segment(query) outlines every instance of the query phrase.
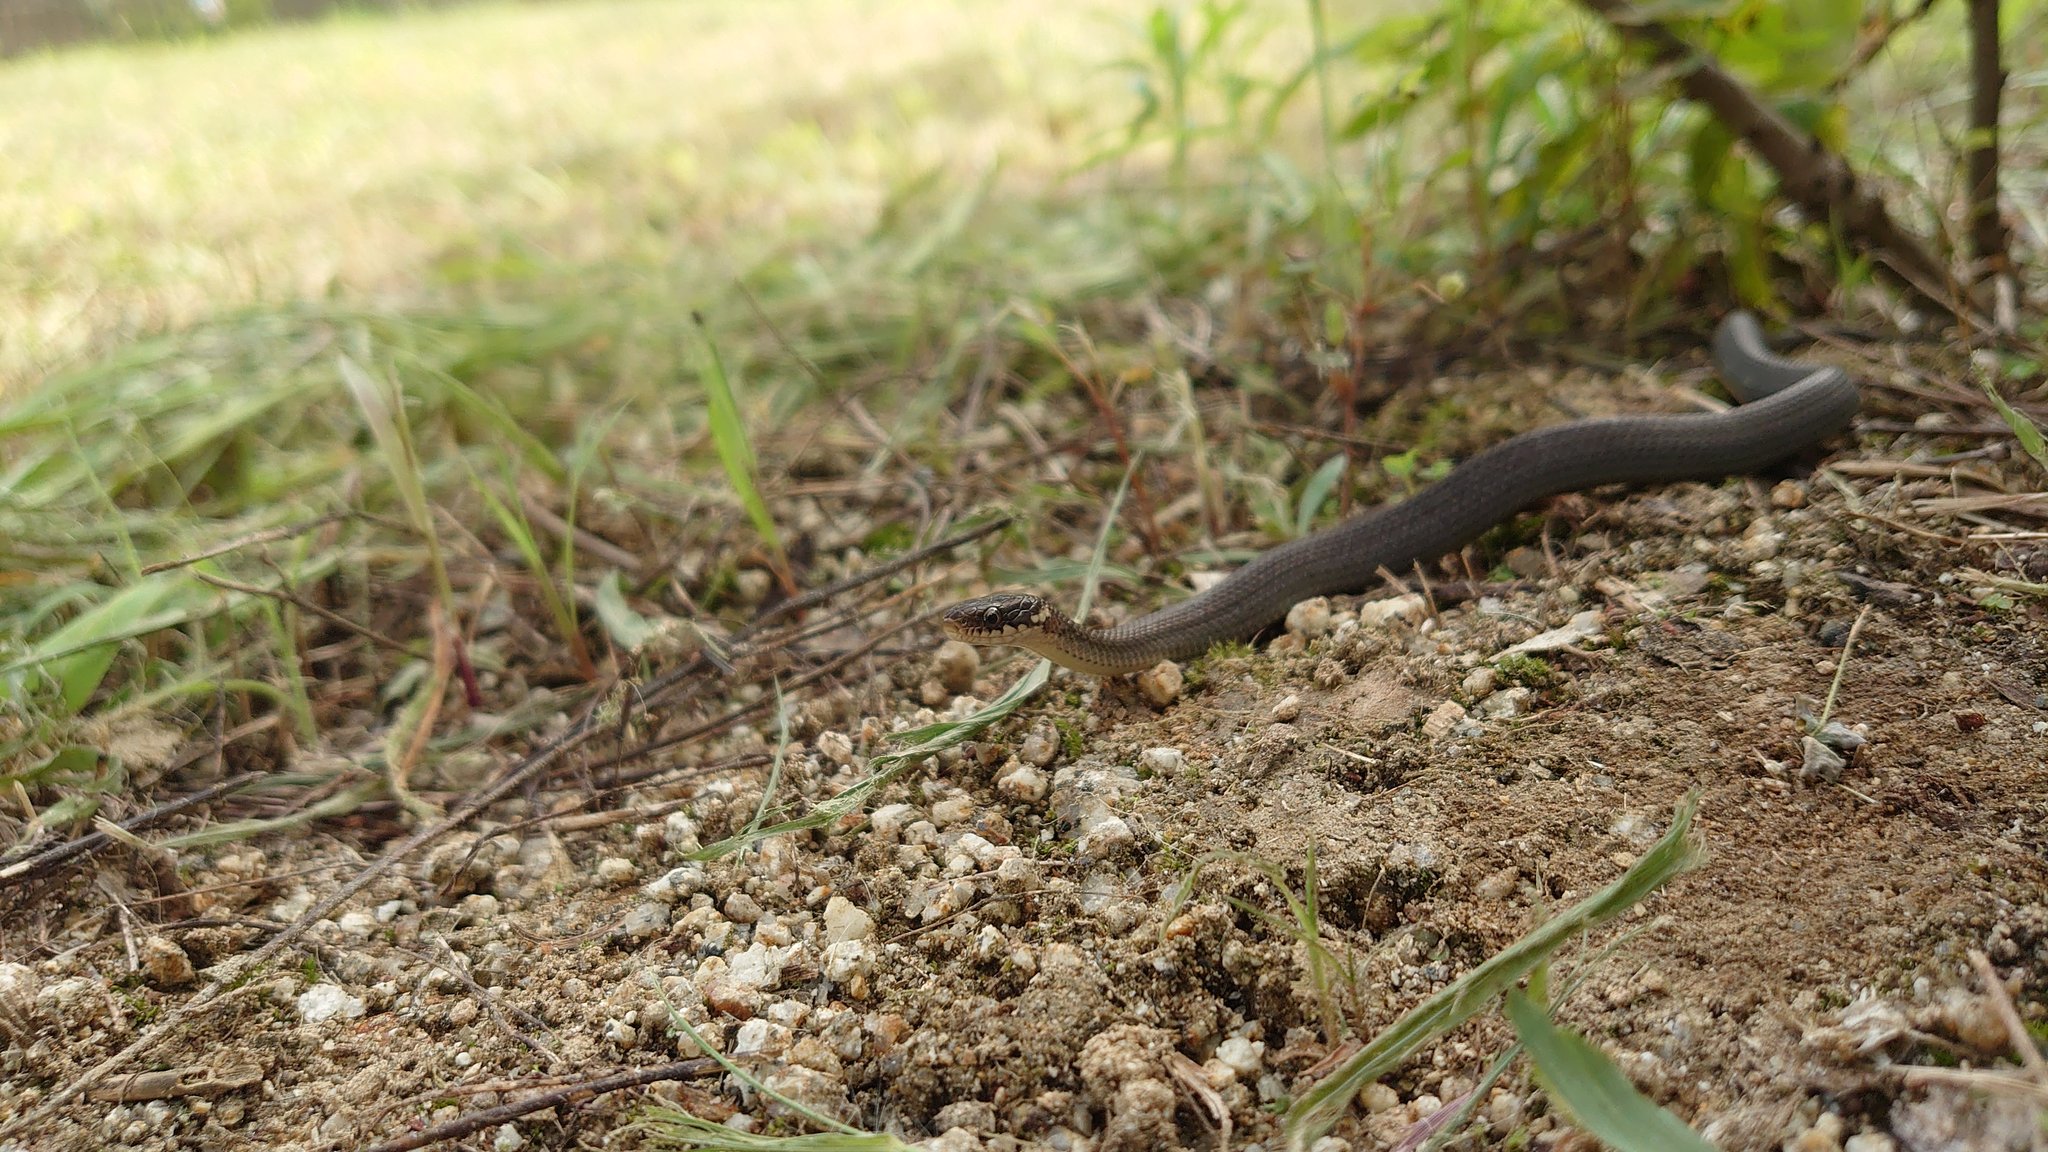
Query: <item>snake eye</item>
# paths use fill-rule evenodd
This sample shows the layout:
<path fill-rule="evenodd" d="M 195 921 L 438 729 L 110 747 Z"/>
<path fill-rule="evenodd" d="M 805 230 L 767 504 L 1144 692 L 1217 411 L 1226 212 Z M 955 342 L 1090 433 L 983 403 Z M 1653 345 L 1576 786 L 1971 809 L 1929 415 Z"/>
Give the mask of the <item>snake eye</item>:
<path fill-rule="evenodd" d="M 984 611 L 984 627 L 991 631 L 999 630 L 1002 626 L 1002 614 L 999 608 L 990 607 Z"/>

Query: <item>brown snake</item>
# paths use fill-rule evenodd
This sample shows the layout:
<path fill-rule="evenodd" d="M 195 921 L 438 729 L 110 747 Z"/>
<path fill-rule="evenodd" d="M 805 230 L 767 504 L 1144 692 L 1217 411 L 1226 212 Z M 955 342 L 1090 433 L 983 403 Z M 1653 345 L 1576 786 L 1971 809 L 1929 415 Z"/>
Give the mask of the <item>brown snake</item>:
<path fill-rule="evenodd" d="M 1204 592 L 1112 628 L 1093 629 L 1073 621 L 1041 596 L 1002 592 L 961 602 L 946 609 L 941 622 L 947 636 L 972 643 L 1021 646 L 1069 668 L 1099 676 L 1125 673 L 1200 654 L 1219 641 L 1242 639 L 1284 616 L 1293 604 L 1318 595 L 1361 592 L 1378 583 L 1382 569 L 1399 571 L 1462 547 L 1502 519 L 1544 497 L 1605 484 L 1634 484 L 1713 478 L 1761 469 L 1793 455 L 1846 426 L 1858 408 L 1858 386 L 1840 368 L 1799 363 L 1771 353 L 1753 316 L 1739 311 L 1726 317 L 1714 337 L 1713 355 L 1738 406 L 1720 412 L 1578 420 L 1519 434 L 1466 460 L 1441 480 L 1404 501 L 1379 507 L 1267 551 Z"/>

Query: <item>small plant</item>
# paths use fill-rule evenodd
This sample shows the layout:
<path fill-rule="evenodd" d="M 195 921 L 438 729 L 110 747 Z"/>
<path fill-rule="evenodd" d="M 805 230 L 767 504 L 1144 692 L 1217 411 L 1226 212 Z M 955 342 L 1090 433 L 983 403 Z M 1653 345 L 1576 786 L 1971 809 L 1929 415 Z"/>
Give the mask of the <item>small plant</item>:
<path fill-rule="evenodd" d="M 1701 859 L 1690 832 L 1697 799 L 1689 796 L 1675 812 L 1671 828 L 1635 865 L 1607 887 L 1554 918 L 1455 981 L 1367 1041 L 1362 1048 L 1295 1102 L 1285 1124 L 1289 1148 L 1304 1150 L 1333 1126 L 1363 1088 L 1428 1044 L 1486 1008 L 1525 977 L 1537 973 L 1553 954 L 1588 930 L 1622 914 Z M 1571 1082 L 1560 1096 L 1570 1106 L 1584 1088 L 1587 1100 L 1613 1099 L 1614 1083 L 1573 1051 L 1567 1057 L 1539 1065 L 1541 1074 Z M 1653 1143 L 1665 1128 L 1653 1120 L 1617 1147 L 1645 1152 L 1664 1147 L 1685 1148 L 1693 1145 Z M 1624 1106 L 1631 1117 L 1640 1117 L 1644 1107 L 1670 1120 L 1669 1115 L 1638 1096 L 1624 1079 L 1619 1084 L 1635 1102 Z"/>
<path fill-rule="evenodd" d="M 1496 660 L 1494 666 L 1503 680 L 1509 683 L 1539 690 L 1552 685 L 1556 680 L 1556 673 L 1552 666 L 1538 657 L 1525 653 L 1516 653 L 1503 656 Z"/>
<path fill-rule="evenodd" d="M 699 374 L 704 385 L 710 431 L 726 476 L 774 563 L 777 577 L 792 595 L 795 591 L 787 557 L 776 524 L 759 491 L 757 463 L 733 386 L 718 348 L 704 328 L 702 317 L 692 316 L 701 336 L 703 352 Z"/>

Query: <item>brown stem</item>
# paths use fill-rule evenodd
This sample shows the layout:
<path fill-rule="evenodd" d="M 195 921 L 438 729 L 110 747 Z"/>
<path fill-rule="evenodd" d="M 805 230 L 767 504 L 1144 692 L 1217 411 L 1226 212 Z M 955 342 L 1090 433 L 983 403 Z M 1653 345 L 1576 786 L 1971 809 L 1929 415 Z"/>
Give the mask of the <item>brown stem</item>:
<path fill-rule="evenodd" d="M 1627 0 L 1581 0 L 1582 4 L 1605 18 L 1625 40 L 1646 50 L 1655 61 L 1673 67 L 1684 95 L 1703 105 L 1762 158 L 1777 175 L 1783 192 L 1815 217 L 1834 221 L 1844 233 L 1874 254 L 1894 274 L 1937 306 L 1954 313 L 1961 308 L 1950 289 L 1950 272 L 1924 244 L 1892 219 L 1879 196 L 1861 184 L 1847 162 L 1791 123 L 1703 51 L 1690 44 L 1660 22 L 1639 15 Z"/>
<path fill-rule="evenodd" d="M 1970 0 L 1972 82 L 1966 155 L 1973 279 L 1981 283 L 2007 270 L 2007 233 L 1999 211 L 1999 122 L 2002 91 L 2006 76 L 2000 61 L 1999 0 Z"/>
<path fill-rule="evenodd" d="M 1864 68 L 1884 50 L 1900 32 L 1927 16 L 1936 0 L 1919 0 L 1914 8 L 1902 14 L 1894 14 L 1888 10 L 1881 14 L 1874 25 L 1868 25 L 1858 39 L 1849 61 L 1825 87 L 1829 93 L 1838 93 L 1860 74 Z"/>

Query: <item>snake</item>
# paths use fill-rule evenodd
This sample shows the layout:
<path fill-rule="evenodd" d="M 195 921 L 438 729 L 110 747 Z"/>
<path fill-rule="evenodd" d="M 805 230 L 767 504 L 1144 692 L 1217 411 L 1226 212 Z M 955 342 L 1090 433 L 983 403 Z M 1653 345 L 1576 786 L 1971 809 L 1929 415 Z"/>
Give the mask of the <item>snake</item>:
<path fill-rule="evenodd" d="M 1519 433 L 1464 460 L 1432 485 L 1401 501 L 1373 508 L 1322 530 L 1270 548 L 1200 593 L 1113 627 L 1095 628 L 1075 622 L 1045 597 L 1027 592 L 1000 592 L 952 604 L 939 617 L 945 636 L 972 644 L 1017 646 L 1081 673 L 1110 677 L 1200 655 L 1219 642 L 1246 639 L 1282 618 L 1297 603 L 1318 596 L 1368 592 L 1387 571 L 1400 571 L 1460 549 L 1499 522 L 1543 498 L 1603 485 L 1705 480 L 1758 471 L 1796 455 L 1850 424 L 1859 404 L 1858 384 L 1839 367 L 1800 362 L 1772 352 L 1754 315 L 1736 310 L 1718 325 L 1712 344 L 1713 358 L 1736 405 L 1712 412 L 1579 419 Z"/>

